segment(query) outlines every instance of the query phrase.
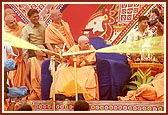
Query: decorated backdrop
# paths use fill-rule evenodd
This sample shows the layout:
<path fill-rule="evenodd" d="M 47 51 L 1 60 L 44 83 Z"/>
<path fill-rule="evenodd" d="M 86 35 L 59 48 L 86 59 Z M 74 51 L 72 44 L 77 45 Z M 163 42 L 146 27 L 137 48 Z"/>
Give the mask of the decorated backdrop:
<path fill-rule="evenodd" d="M 157 8 L 160 12 L 161 8 L 164 8 L 164 4 L 138 4 L 138 2 L 130 3 L 123 3 L 125 4 L 119 3 L 115 3 L 111 2 L 111 4 L 60 4 L 52 3 L 54 4 L 40 3 L 40 2 L 37 4 L 20 3 L 8 4 L 4 4 L 4 8 L 10 8 L 18 15 L 17 20 L 23 21 L 26 25 L 29 21 L 27 15 L 26 15 L 29 9 L 34 8 L 38 10 L 39 11 L 40 19 L 45 21 L 46 24 L 50 24 L 51 20 L 49 12 L 53 9 L 57 8 L 61 10 L 63 14 L 63 19 L 67 21 L 70 25 L 71 30 L 75 40 L 77 40 L 80 35 L 82 34 L 86 34 L 90 37 L 98 36 L 103 38 L 104 39 L 109 43 L 113 44 L 113 45 L 125 42 L 126 39 L 128 34 L 132 28 L 136 28 L 138 18 L 143 15 L 148 15 L 150 19 L 151 18 L 154 18 L 150 14 L 152 9 Z M 154 32 L 155 28 L 150 29 Z"/>

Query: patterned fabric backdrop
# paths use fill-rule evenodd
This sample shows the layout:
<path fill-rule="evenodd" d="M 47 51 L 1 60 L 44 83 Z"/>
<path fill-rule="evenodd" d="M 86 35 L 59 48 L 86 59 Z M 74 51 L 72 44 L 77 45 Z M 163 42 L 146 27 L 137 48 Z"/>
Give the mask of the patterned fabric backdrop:
<path fill-rule="evenodd" d="M 39 15 L 41 20 L 45 20 L 43 21 L 47 24 L 49 24 L 51 20 L 50 17 L 49 13 L 50 11 L 51 10 L 57 8 L 61 10 L 65 5 L 63 4 L 8 4 L 10 8 L 12 8 L 18 16 L 23 22 L 27 24 L 29 21 L 28 16 L 27 18 L 27 13 L 29 9 L 37 9 L 39 11 Z"/>
<path fill-rule="evenodd" d="M 34 8 L 38 10 L 39 11 L 40 19 L 45 21 L 46 24 L 49 24 L 51 22 L 50 15 L 49 13 L 51 9 L 58 8 L 63 12 L 63 19 L 67 21 L 70 25 L 71 30 L 75 40 L 77 40 L 80 35 L 84 33 L 85 34 L 89 34 L 90 37 L 99 36 L 106 40 L 113 45 L 121 43 L 125 41 L 130 30 L 137 27 L 137 21 L 140 16 L 145 15 L 149 15 L 151 9 L 156 8 L 164 7 L 164 4 L 135 4 L 131 3 L 127 4 L 107 4 L 109 5 L 103 4 L 51 4 L 46 4 L 41 3 L 37 4 L 5 4 L 5 8 L 9 7 L 13 9 L 18 16 L 18 20 L 20 20 L 27 24 L 29 20 L 26 14 L 27 12 L 30 8 Z M 153 28 L 151 29 L 153 32 L 157 29 Z M 88 31 L 82 31 L 84 30 L 90 30 Z"/>

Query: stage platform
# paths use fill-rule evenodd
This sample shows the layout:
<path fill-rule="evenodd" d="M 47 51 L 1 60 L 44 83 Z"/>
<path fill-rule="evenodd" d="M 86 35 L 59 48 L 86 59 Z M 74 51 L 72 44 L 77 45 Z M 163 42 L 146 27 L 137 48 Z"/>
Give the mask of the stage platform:
<path fill-rule="evenodd" d="M 107 100 L 109 101 L 86 101 L 89 103 L 90 107 L 90 111 L 149 111 L 147 112 L 153 111 L 157 111 L 164 112 L 164 109 L 167 107 L 164 107 L 164 102 L 145 101 L 111 101 Z M 73 106 L 75 102 L 76 101 L 56 101 L 55 106 L 55 110 L 54 110 L 53 105 L 54 105 L 53 101 L 47 100 L 37 100 L 35 101 L 29 100 L 27 101 L 21 101 L 21 105 L 22 104 L 26 103 L 31 105 L 32 106 L 34 111 L 68 111 L 73 111 Z"/>

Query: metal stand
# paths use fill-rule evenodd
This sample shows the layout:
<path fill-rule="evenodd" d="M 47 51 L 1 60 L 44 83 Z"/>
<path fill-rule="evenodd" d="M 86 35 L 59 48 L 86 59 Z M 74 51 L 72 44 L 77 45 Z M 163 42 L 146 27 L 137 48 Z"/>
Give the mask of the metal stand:
<path fill-rule="evenodd" d="M 75 88 L 75 94 L 76 92 L 75 100 L 78 101 L 78 92 L 77 79 L 77 69 L 76 64 L 77 60 L 76 55 L 73 55 L 74 69 L 74 74 Z"/>
<path fill-rule="evenodd" d="M 77 57 L 75 56 L 79 55 L 91 53 L 96 52 L 93 50 L 85 50 L 87 51 L 72 52 L 68 52 L 70 53 L 66 52 L 61 54 L 62 55 L 59 54 L 60 57 L 71 56 L 73 56 L 74 70 L 74 80 L 75 84 L 74 82 L 75 86 L 74 85 L 75 89 L 76 97 L 75 95 L 76 99 L 74 100 L 78 101 L 78 91 L 77 76 L 77 63 L 76 65 L 77 61 Z M 51 66 L 51 74 L 53 78 L 53 84 L 55 84 L 55 76 L 54 78 L 55 70 L 55 57 L 53 56 L 51 56 L 50 66 L 51 64 L 50 68 Z M 45 52 L 49 52 L 47 53 L 53 54 L 57 56 L 59 55 L 49 50 L 42 50 Z M 55 94 L 54 92 L 53 100 L 54 104 L 53 102 L 54 108 L 55 111 Z M 52 89 L 55 93 L 55 88 L 54 87 Z"/>
<path fill-rule="evenodd" d="M 77 64 L 76 66 L 77 61 L 77 57 L 75 56 L 80 55 L 87 54 L 95 52 L 95 50 L 84 50 L 86 51 L 73 52 L 69 52 L 61 53 L 63 54 L 60 56 L 64 57 L 69 56 L 73 56 L 74 70 L 74 75 L 75 87 L 75 91 L 76 95 L 75 98 L 76 96 L 76 101 L 78 101 L 78 90 L 77 77 Z"/>

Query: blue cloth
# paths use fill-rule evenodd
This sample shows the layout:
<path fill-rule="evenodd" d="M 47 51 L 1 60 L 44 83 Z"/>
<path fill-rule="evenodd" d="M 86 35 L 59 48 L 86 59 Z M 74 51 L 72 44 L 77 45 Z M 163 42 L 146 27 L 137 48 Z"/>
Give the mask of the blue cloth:
<path fill-rule="evenodd" d="M 99 88 L 100 100 L 117 100 L 117 96 L 122 96 L 126 95 L 126 92 L 123 92 L 122 89 L 124 85 L 128 82 L 131 75 L 130 65 L 113 60 L 106 59 L 104 60 L 99 61 L 96 67 L 97 67 L 98 80 L 99 84 Z"/>
<path fill-rule="evenodd" d="M 6 59 L 4 62 L 4 68 L 6 68 L 10 70 L 14 70 L 15 69 L 15 65 L 16 65 L 14 60 L 12 59 Z"/>
<path fill-rule="evenodd" d="M 41 68 L 41 94 L 42 100 L 49 100 L 50 89 L 52 81 L 52 77 L 49 70 L 50 60 L 46 60 L 42 63 Z"/>
<path fill-rule="evenodd" d="M 7 95 L 8 95 L 8 97 L 12 98 L 17 97 L 21 98 L 27 96 L 28 94 L 28 88 L 25 86 L 22 86 L 18 87 L 8 87 L 8 91 L 9 91 Z"/>
<path fill-rule="evenodd" d="M 41 87 L 41 94 L 42 100 L 49 100 L 50 98 L 49 99 L 50 93 L 50 89 L 52 82 L 52 76 L 51 76 L 49 68 L 50 64 L 50 60 L 46 60 L 42 63 L 41 70 L 41 85 L 40 83 Z M 59 63 L 56 63 L 55 67 L 56 66 L 57 67 Z"/>
<path fill-rule="evenodd" d="M 92 37 L 91 39 L 90 37 L 89 43 L 93 45 L 95 49 L 98 49 L 106 47 L 111 46 L 111 44 L 106 44 L 106 43 L 102 38 L 98 37 Z"/>
<path fill-rule="evenodd" d="M 99 87 L 99 94 L 100 100 L 117 100 L 117 96 L 122 96 L 126 95 L 126 92 L 123 92 L 122 89 L 125 83 L 126 84 L 128 82 L 131 75 L 131 71 L 130 67 L 128 63 L 127 56 L 123 54 L 115 53 L 96 53 L 96 63 L 95 63 L 97 71 Z M 98 37 L 92 37 L 94 38 L 90 38 L 90 44 L 92 44 L 96 50 L 97 49 L 108 47 L 113 45 L 107 44 L 106 43 L 102 38 Z"/>
<path fill-rule="evenodd" d="M 97 51 L 96 56 L 96 63 L 103 59 L 107 59 L 114 60 L 128 64 L 127 63 L 128 61 L 127 62 L 127 57 L 125 55 L 117 53 L 101 53 L 103 52 L 99 53 Z M 93 45 L 95 49 L 99 49 L 112 46 L 111 44 L 106 44 L 106 43 L 102 38 L 98 37 L 92 37 L 91 39 L 90 37 L 89 43 Z"/>

